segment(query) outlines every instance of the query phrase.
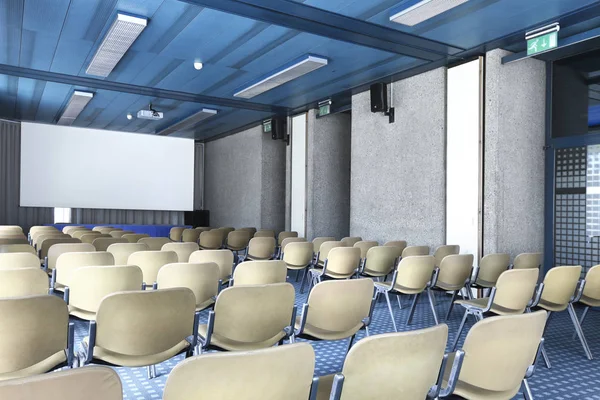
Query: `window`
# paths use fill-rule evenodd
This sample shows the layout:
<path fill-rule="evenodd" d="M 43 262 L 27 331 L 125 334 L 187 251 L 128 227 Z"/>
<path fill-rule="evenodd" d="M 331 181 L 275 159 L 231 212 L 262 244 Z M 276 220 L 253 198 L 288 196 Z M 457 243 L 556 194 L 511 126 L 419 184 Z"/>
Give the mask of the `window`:
<path fill-rule="evenodd" d="M 71 208 L 54 208 L 54 223 L 71 223 Z"/>
<path fill-rule="evenodd" d="M 600 236 L 600 145 L 593 145 L 587 147 L 587 186 L 586 190 L 587 194 L 586 198 L 587 202 L 586 213 L 587 237 L 593 237 Z"/>

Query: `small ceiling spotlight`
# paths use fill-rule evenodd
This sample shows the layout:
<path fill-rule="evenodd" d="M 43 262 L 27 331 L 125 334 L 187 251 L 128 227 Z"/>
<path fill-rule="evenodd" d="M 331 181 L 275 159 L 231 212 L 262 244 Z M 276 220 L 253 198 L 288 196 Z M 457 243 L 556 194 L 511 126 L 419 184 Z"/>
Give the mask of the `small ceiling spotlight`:
<path fill-rule="evenodd" d="M 193 65 L 196 70 L 201 70 L 203 67 L 203 63 L 199 61 L 195 61 Z"/>
<path fill-rule="evenodd" d="M 127 119 L 130 120 L 132 120 L 133 119 L 133 115 L 130 113 L 127 114 Z"/>

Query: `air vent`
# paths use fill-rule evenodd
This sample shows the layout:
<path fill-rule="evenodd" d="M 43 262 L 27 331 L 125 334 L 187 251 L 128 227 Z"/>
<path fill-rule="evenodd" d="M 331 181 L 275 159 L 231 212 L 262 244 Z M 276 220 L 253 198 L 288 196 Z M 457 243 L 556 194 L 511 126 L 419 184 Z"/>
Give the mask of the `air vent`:
<path fill-rule="evenodd" d="M 302 76 L 322 67 L 327 65 L 328 61 L 326 58 L 312 55 L 307 55 L 283 67 L 266 77 L 261 79 L 257 82 L 246 87 L 234 94 L 235 97 L 249 99 Z"/>
<path fill-rule="evenodd" d="M 93 98 L 94 94 L 89 92 L 75 91 L 74 92 L 57 123 L 59 125 L 69 126 L 73 124 L 73 123 L 82 111 Z"/>
<path fill-rule="evenodd" d="M 117 13 L 117 17 L 111 26 L 94 56 L 86 71 L 86 74 L 103 77 L 107 77 L 115 67 L 137 38 L 147 25 L 147 19 Z"/>
<path fill-rule="evenodd" d="M 425 21 L 460 5 L 468 1 L 469 0 L 423 0 L 412 6 L 400 11 L 393 11 L 390 21 L 400 24 L 409 26 L 413 26 Z"/>
<path fill-rule="evenodd" d="M 217 110 L 203 108 L 202 110 L 181 121 L 174 124 L 156 133 L 162 135 L 169 135 L 176 132 L 185 131 L 190 129 L 194 127 L 197 123 L 213 116 L 217 114 Z"/>

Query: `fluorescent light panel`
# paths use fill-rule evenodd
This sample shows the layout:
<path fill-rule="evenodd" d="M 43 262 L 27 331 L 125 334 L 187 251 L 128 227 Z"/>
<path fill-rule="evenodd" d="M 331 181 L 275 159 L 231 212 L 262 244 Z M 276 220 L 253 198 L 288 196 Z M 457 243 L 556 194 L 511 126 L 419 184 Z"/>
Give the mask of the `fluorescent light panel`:
<path fill-rule="evenodd" d="M 219 112 L 216 110 L 203 108 L 202 110 L 181 121 L 174 124 L 156 133 L 163 135 L 169 135 L 176 132 L 181 131 L 185 131 L 189 128 L 191 128 L 198 123 L 217 114 Z"/>
<path fill-rule="evenodd" d="M 94 56 L 86 71 L 87 74 L 103 77 L 107 77 L 118 63 L 147 25 L 147 19 L 123 14 L 117 14 L 117 17 L 111 26 Z"/>
<path fill-rule="evenodd" d="M 94 94 L 90 92 L 74 91 L 71 97 L 60 118 L 57 123 L 59 125 L 69 126 L 73 124 L 73 123 L 82 111 L 93 98 Z"/>
<path fill-rule="evenodd" d="M 329 61 L 325 58 L 316 56 L 308 55 L 302 59 L 287 66 L 263 79 L 235 93 L 234 96 L 246 99 L 251 98 L 277 87 L 327 65 Z"/>
<path fill-rule="evenodd" d="M 425 21 L 460 5 L 468 1 L 469 0 L 424 0 L 399 12 L 395 13 L 390 17 L 390 21 L 409 26 L 413 26 Z"/>

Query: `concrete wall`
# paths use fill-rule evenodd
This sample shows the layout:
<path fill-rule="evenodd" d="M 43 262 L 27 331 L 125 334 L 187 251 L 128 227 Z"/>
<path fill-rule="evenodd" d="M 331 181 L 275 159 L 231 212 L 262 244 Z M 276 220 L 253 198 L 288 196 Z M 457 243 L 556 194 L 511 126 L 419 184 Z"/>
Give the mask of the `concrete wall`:
<path fill-rule="evenodd" d="M 263 134 L 261 125 L 237 134 L 206 143 L 205 158 L 205 197 L 206 209 L 210 211 L 211 226 L 226 226 L 243 227 L 248 226 L 275 230 L 279 231 L 284 229 L 285 199 L 285 143 L 281 141 L 272 141 L 269 135 Z"/>
<path fill-rule="evenodd" d="M 407 240 L 410 245 L 428 245 L 432 247 L 445 243 L 445 158 L 446 68 L 441 68 L 394 83 L 392 104 L 396 111 L 396 122 L 389 125 L 387 116 L 370 112 L 370 92 L 364 92 L 353 96 L 352 105 L 351 190 L 350 235 L 381 242 L 397 239 Z"/>
<path fill-rule="evenodd" d="M 511 53 L 501 50 L 494 50 L 486 54 L 485 127 L 484 207 L 484 238 L 483 253 L 506 252 L 514 256 L 521 252 L 538 252 L 543 250 L 544 218 L 544 153 L 543 148 L 545 141 L 545 62 L 533 59 L 524 60 L 506 65 L 501 65 L 501 58 Z"/>

